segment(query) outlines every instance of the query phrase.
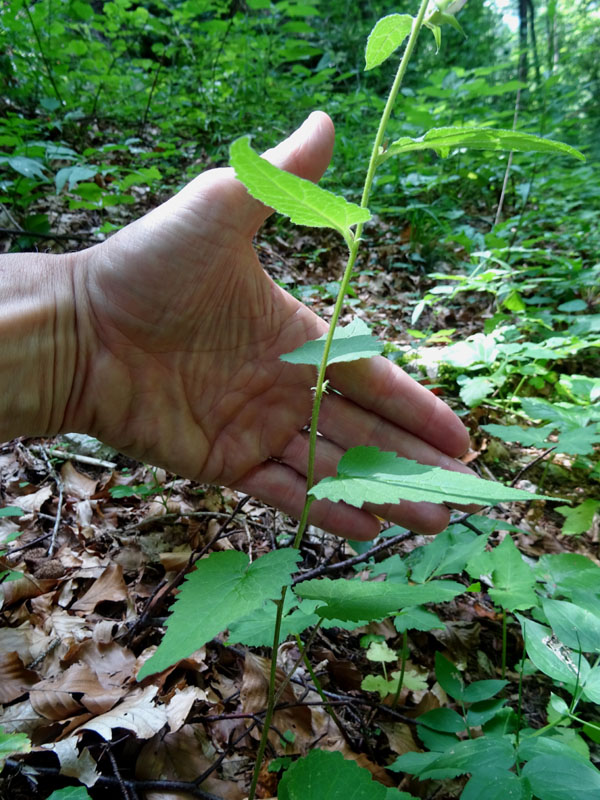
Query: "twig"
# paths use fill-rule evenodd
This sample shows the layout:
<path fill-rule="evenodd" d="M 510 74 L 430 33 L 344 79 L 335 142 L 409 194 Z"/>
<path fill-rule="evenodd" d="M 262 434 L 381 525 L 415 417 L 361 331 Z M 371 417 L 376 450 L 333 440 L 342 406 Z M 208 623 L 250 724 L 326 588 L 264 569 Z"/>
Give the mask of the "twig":
<path fill-rule="evenodd" d="M 161 521 L 173 520 L 179 518 L 193 518 L 204 517 L 223 518 L 230 519 L 230 514 L 226 512 L 198 511 L 193 511 L 189 512 L 170 512 L 163 514 L 154 515 L 143 519 L 121 532 L 122 536 L 136 531 L 148 525 Z"/>
<path fill-rule="evenodd" d="M 292 585 L 295 585 L 303 581 L 317 577 L 324 574 L 342 570 L 346 568 L 366 561 L 373 556 L 382 551 L 392 546 L 405 540 L 412 535 L 412 532 L 407 530 L 393 537 L 384 540 L 370 549 L 366 553 L 358 555 L 335 564 L 328 564 L 322 565 L 299 575 L 293 580 Z"/>
<path fill-rule="evenodd" d="M 220 537 L 228 526 L 250 498 L 250 495 L 245 495 L 238 502 L 233 511 L 226 515 L 226 519 L 208 543 L 196 554 L 192 554 L 188 562 L 169 583 L 161 581 L 147 601 L 142 612 L 128 633 L 127 640 L 130 644 L 135 634 L 144 624 L 156 606 L 165 599 L 172 589 L 176 587 L 183 578 L 190 567 L 208 551 Z M 214 512 L 195 512 L 195 514 L 209 514 L 213 516 L 223 516 Z M 158 519 L 163 519 L 168 515 L 158 516 Z M 173 516 L 182 516 L 180 513 Z"/>
<path fill-rule="evenodd" d="M 104 460 L 89 456 L 72 453 L 56 447 L 47 447 L 40 445 L 32 445 L 28 447 L 32 452 L 42 453 L 45 451 L 52 456 L 60 459 L 77 461 L 88 465 L 97 466 L 108 469 L 115 469 L 118 465 L 114 462 Z"/>
<path fill-rule="evenodd" d="M 534 459 L 523 467 L 521 469 L 514 478 L 511 482 L 510 487 L 514 486 L 522 476 L 523 474 L 542 460 L 553 451 L 557 448 L 556 444 L 555 446 L 549 448 L 539 455 Z"/>
<path fill-rule="evenodd" d="M 124 800 L 131 800 L 131 797 L 118 768 L 117 762 L 110 746 L 108 748 L 108 755 L 114 774 L 117 779 L 123 795 Z"/>
<path fill-rule="evenodd" d="M 4 203 L 0 203 L 0 208 L 17 230 L 14 232 L 22 232 L 23 228 L 20 225 L 12 215 L 10 211 Z M 0 229 L 1 232 L 5 232 L 6 229 Z"/>
<path fill-rule="evenodd" d="M 46 448 L 42 446 L 41 453 L 52 476 L 56 484 L 59 494 L 57 506 L 57 510 L 53 528 L 51 535 L 51 542 L 48 550 L 48 554 L 50 557 L 54 554 L 56 543 L 56 539 L 61 520 L 62 512 L 62 507 L 64 491 L 64 485 L 62 480 L 52 464 L 51 463 Z"/>
<path fill-rule="evenodd" d="M 258 715 L 248 715 L 253 719 L 253 723 L 240 735 L 228 745 L 214 763 L 197 778 L 194 781 L 194 785 L 200 785 L 216 770 L 227 756 L 243 738 L 244 738 L 259 724 Z"/>
<path fill-rule="evenodd" d="M 30 542 L 26 544 L 13 548 L 7 551 L 6 555 L 11 556 L 16 553 L 34 546 L 40 542 L 45 540 L 53 535 L 52 530 L 36 538 Z M 48 514 L 43 516 L 49 516 Z"/>
<path fill-rule="evenodd" d="M 202 800 L 225 800 L 224 798 L 202 790 L 193 782 L 170 780 L 122 779 L 122 783 L 129 788 L 144 790 L 160 790 L 173 793 L 178 792 L 187 793 Z M 113 786 L 122 784 L 117 777 L 101 775 L 96 780 L 95 786 Z M 59 777 L 60 773 L 60 767 L 50 767 L 37 766 L 32 767 L 38 774 Z M 7 758 L 5 764 L 10 767 L 20 771 L 23 763 L 15 758 Z"/>

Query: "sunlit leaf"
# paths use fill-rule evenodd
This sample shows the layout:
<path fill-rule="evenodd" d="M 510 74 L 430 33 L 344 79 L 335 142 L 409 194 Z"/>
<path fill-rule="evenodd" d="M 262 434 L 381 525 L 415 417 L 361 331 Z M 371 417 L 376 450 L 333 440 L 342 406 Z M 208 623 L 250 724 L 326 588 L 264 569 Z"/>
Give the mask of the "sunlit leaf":
<path fill-rule="evenodd" d="M 26 734 L 22 733 L 6 733 L 0 728 L 0 769 L 2 769 L 7 758 L 13 754 L 18 753 L 27 753 L 31 751 L 31 742 Z"/>
<path fill-rule="evenodd" d="M 370 70 L 385 61 L 404 41 L 411 31 L 413 19 L 410 15 L 402 14 L 391 14 L 379 19 L 371 32 L 367 42 L 365 54 L 366 70 Z"/>
<path fill-rule="evenodd" d="M 586 156 L 574 148 L 564 143 L 517 131 L 500 129 L 444 127 L 431 129 L 420 137 L 402 137 L 394 142 L 380 156 L 380 160 L 384 160 L 392 156 L 419 150 L 432 149 L 444 158 L 453 150 L 459 148 L 475 149 L 491 151 L 505 151 L 538 152 L 568 155 L 584 161 Z"/>
<path fill-rule="evenodd" d="M 414 461 L 398 457 L 395 453 L 381 451 L 376 447 L 361 446 L 348 450 L 339 462 L 337 476 L 323 479 L 309 491 L 317 499 L 326 498 L 334 502 L 341 501 L 360 507 L 364 502 L 379 503 L 396 503 L 403 499 L 417 502 L 426 501 L 437 503 L 448 502 L 466 504 L 476 502 L 488 504 L 521 500 L 544 499 L 545 495 L 538 495 L 509 487 L 497 482 L 483 480 L 473 476 L 420 464 Z"/>
<path fill-rule="evenodd" d="M 255 152 L 251 147 L 248 136 L 235 141 L 230 148 L 230 161 L 235 170 L 237 178 L 243 183 L 252 196 L 290 218 L 292 222 L 306 226 L 332 228 L 339 231 L 346 239 L 350 234 L 350 227 L 358 223 L 367 221 L 370 217 L 369 211 L 304 179 L 275 167 Z"/>
<path fill-rule="evenodd" d="M 535 585 L 535 577 L 533 571 L 524 561 L 518 549 L 510 536 L 506 536 L 499 545 L 489 555 L 492 574 L 493 589 L 489 589 L 489 594 L 494 603 L 510 611 L 527 609 L 537 605 L 537 597 L 533 589 Z"/>
<path fill-rule="evenodd" d="M 403 688 L 413 691 L 423 691 L 428 688 L 427 681 L 423 676 L 418 674 L 415 670 L 409 669 L 405 669 L 404 676 L 400 669 L 391 673 L 391 679 L 387 679 L 381 675 L 366 675 L 361 684 L 361 688 L 365 691 L 378 693 L 382 700 L 389 695 L 397 692 L 401 675 Z"/>
<path fill-rule="evenodd" d="M 278 598 L 283 585 L 289 584 L 291 574 L 300 556 L 297 550 L 289 548 L 270 552 L 251 563 L 245 553 L 237 551 L 217 552 L 197 563 L 195 570 L 188 575 L 175 602 L 171 615 L 166 623 L 167 631 L 156 652 L 143 666 L 138 675 L 138 680 L 165 669 L 194 652 L 236 620 L 248 615 L 255 609 L 261 608 L 266 600 Z"/>
<path fill-rule="evenodd" d="M 335 363 L 357 360 L 363 358 L 368 358 L 382 353 L 384 345 L 372 335 L 367 325 L 360 318 L 356 318 L 345 327 L 336 327 L 327 362 L 328 366 Z M 280 356 L 281 360 L 295 364 L 309 364 L 319 367 L 322 359 L 327 333 L 319 338 L 306 342 L 295 350 Z"/>

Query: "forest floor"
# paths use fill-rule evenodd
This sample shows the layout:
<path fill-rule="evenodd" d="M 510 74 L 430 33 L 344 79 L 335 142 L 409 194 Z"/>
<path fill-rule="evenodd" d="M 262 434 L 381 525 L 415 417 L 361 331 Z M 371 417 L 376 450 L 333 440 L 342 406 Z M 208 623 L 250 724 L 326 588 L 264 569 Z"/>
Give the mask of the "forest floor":
<path fill-rule="evenodd" d="M 21 508 L 22 516 L 0 518 L 0 542 L 7 542 L 2 566 L 22 572 L 22 578 L 4 583 L 0 643 L 0 727 L 27 733 L 36 747 L 29 755 L 10 757 L 0 779 L 0 799 L 40 800 L 75 777 L 87 786 L 91 798 L 120 797 L 131 800 L 201 797 L 246 798 L 266 701 L 269 650 L 228 644 L 223 634 L 169 670 L 138 684 L 135 676 L 160 640 L 168 610 L 186 571 L 201 555 L 218 550 L 242 549 L 253 559 L 290 540 L 296 522 L 254 500 L 231 491 L 202 486 L 111 452 L 95 452 L 85 460 L 85 447 L 59 437 L 53 440 L 17 440 L 0 447 L 2 505 Z M 433 675 L 434 653 L 440 651 L 463 668 L 470 680 L 498 677 L 502 645 L 502 616 L 482 587 L 433 608 L 446 627 L 408 633 L 408 667 L 417 688 L 402 690 L 398 704 L 361 689 L 361 680 L 374 669 L 360 640 L 366 634 L 383 637 L 391 649 L 401 650 L 402 637 L 388 620 L 357 630 L 318 630 L 308 654 L 339 722 L 326 712 L 305 666 L 299 666 L 274 718 L 268 761 L 318 748 L 337 750 L 367 769 L 386 786 L 398 786 L 398 775 L 384 769 L 400 754 L 421 748 L 415 733 L 414 717 L 449 701 Z M 384 267 L 399 257 L 404 234 L 390 228 L 375 251 L 378 268 L 374 275 L 359 274 L 342 322 L 359 313 L 387 340 L 400 347 L 411 348 L 409 298 L 426 287 L 426 275 Z M 311 231 L 284 235 L 273 221 L 257 241 L 260 258 L 271 275 L 286 286 L 326 287 L 340 277 L 342 252 L 325 234 Z M 467 413 L 454 396 L 446 396 L 472 430 L 472 450 L 464 459 L 481 474 L 526 488 L 539 485 L 545 469 L 540 450 L 498 443 L 479 429 L 482 422 L 495 421 L 483 405 Z M 560 518 L 541 501 L 494 508 L 493 516 L 515 526 L 512 537 L 525 558 L 536 559 L 545 553 L 578 552 L 598 562 L 598 529 L 578 537 L 560 536 Z M 367 561 L 410 552 L 430 539 L 414 534 L 376 541 L 374 552 L 358 553 L 348 543 L 312 528 L 303 545 L 301 570 L 337 577 L 356 575 Z M 523 711 L 532 727 L 542 726 L 551 682 L 537 672 L 523 682 Z M 486 307 L 444 310 L 435 320 L 436 328 L 455 328 L 457 340 L 481 329 Z M 508 625 L 508 703 L 517 703 L 518 681 L 513 667 L 521 658 L 523 644 L 517 624 Z M 331 289 L 302 289 L 302 298 L 327 318 L 333 305 Z M 436 784 L 435 800 L 458 798 L 465 781 L 461 777 Z M 278 668 L 287 672 L 298 659 L 297 644 L 289 640 L 278 651 Z M 276 797 L 279 772 L 263 769 L 258 797 Z M 419 797 L 432 797 L 432 784 L 403 777 L 399 786 Z M 543 491 L 566 493 L 548 478 Z M 507 532 L 495 529 L 489 541 L 498 542 Z"/>

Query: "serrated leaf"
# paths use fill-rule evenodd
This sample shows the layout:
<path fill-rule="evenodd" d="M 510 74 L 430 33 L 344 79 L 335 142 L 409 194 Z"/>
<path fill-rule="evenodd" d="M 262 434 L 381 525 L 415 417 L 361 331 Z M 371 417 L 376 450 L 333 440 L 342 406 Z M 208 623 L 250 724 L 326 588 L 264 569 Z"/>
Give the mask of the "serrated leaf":
<path fill-rule="evenodd" d="M 393 695 L 397 692 L 400 678 L 402 674 L 400 670 L 391 673 L 391 680 L 387 680 L 384 676 L 376 675 L 368 675 L 361 681 L 361 687 L 364 691 L 377 692 L 382 700 L 389 695 Z M 410 669 L 406 669 L 402 678 L 402 686 L 411 691 L 423 691 L 427 689 L 427 682 L 425 678 L 414 670 Z"/>
<path fill-rule="evenodd" d="M 464 591 L 463 585 L 452 581 L 437 581 L 426 584 L 412 586 L 394 583 L 347 580 L 316 579 L 299 583 L 294 590 L 296 594 L 302 597 L 321 601 L 323 605 L 316 609 L 316 613 L 327 619 L 354 620 L 359 621 L 380 619 L 393 613 L 405 606 L 412 606 L 430 602 L 441 602 L 451 599 Z"/>
<path fill-rule="evenodd" d="M 260 608 L 266 600 L 278 598 L 283 585 L 287 585 L 301 555 L 296 549 L 289 548 L 270 552 L 251 563 L 245 553 L 234 551 L 217 552 L 197 563 L 196 569 L 187 576 L 166 623 L 167 631 L 156 652 L 143 666 L 138 675 L 138 680 L 165 669 L 194 652 L 219 633 L 226 629 L 229 624 Z"/>
<path fill-rule="evenodd" d="M 442 157 L 447 156 L 451 150 L 458 148 L 476 149 L 494 151 L 542 152 L 568 155 L 584 161 L 585 157 L 581 152 L 566 144 L 529 134 L 511 130 L 484 128 L 471 128 L 446 127 L 431 129 L 420 137 L 413 138 L 403 137 L 392 143 L 387 150 L 380 155 L 380 162 L 392 156 L 419 150 L 432 149 Z"/>
<path fill-rule="evenodd" d="M 391 14 L 379 19 L 368 37 L 365 54 L 366 70 L 370 70 L 385 61 L 404 41 L 411 31 L 413 22 L 413 16 L 402 14 Z"/>
<path fill-rule="evenodd" d="M 371 661 L 391 663 L 393 662 L 397 662 L 398 658 L 398 654 L 389 647 L 385 641 L 381 642 L 371 642 L 365 654 L 366 658 Z"/>
<path fill-rule="evenodd" d="M 401 800 L 411 796 L 397 792 L 390 795 L 387 787 L 373 780 L 368 770 L 360 767 L 353 761 L 347 760 L 338 752 L 327 752 L 314 749 L 306 757 L 298 759 L 284 774 L 279 784 L 278 791 L 279 800 L 346 800 Z"/>
<path fill-rule="evenodd" d="M 0 728 L 0 771 L 3 767 L 7 758 L 16 753 L 29 753 L 31 750 L 31 742 L 25 733 L 6 733 Z"/>
<path fill-rule="evenodd" d="M 290 218 L 292 222 L 306 226 L 332 228 L 339 231 L 346 240 L 351 236 L 350 227 L 360 222 L 366 222 L 370 217 L 369 211 L 302 178 L 277 168 L 261 157 L 251 148 L 248 136 L 235 141 L 230 148 L 230 163 L 234 167 L 237 177 L 246 187 L 252 196 Z"/>
<path fill-rule="evenodd" d="M 384 345 L 372 335 L 367 325 L 360 318 L 356 318 L 345 327 L 338 326 L 335 330 L 332 343 L 327 362 L 328 365 L 371 357 L 383 353 Z M 282 361 L 295 364 L 309 364 L 317 367 L 321 364 L 327 333 L 317 339 L 308 341 L 293 351 L 279 356 Z"/>
<path fill-rule="evenodd" d="M 541 428 L 525 428 L 515 425 L 510 425 L 489 424 L 480 426 L 483 430 L 505 442 L 518 443 L 524 446 L 531 446 L 542 447 L 547 446 L 547 438 L 554 428 L 554 426 L 545 426 Z"/>
<path fill-rule="evenodd" d="M 394 626 L 399 633 L 403 633 L 408 630 L 428 631 L 434 629 L 445 629 L 445 623 L 434 613 L 418 606 L 403 609 L 394 619 Z"/>
<path fill-rule="evenodd" d="M 588 427 L 581 427 L 576 429 L 565 431 L 560 434 L 557 444 L 557 452 L 566 453 L 574 455 L 588 455 L 594 452 L 594 446 L 600 444 L 600 432 L 595 432 Z"/>
<path fill-rule="evenodd" d="M 523 610 L 537 605 L 537 597 L 533 589 L 535 585 L 535 577 L 531 568 L 524 562 L 520 553 L 510 536 L 506 536 L 498 547 L 492 551 L 490 560 L 493 566 L 492 577 L 494 588 L 489 590 L 489 594 L 494 603 L 510 611 L 519 609 Z"/>
<path fill-rule="evenodd" d="M 591 764 L 573 760 L 568 757 L 553 755 L 541 755 L 534 758 L 525 765 L 522 770 L 522 776 L 529 780 L 534 795 L 545 800 L 596 800 L 600 795 L 600 771 Z"/>
<path fill-rule="evenodd" d="M 396 503 L 403 500 L 469 504 L 479 502 L 487 505 L 514 500 L 548 499 L 543 495 L 538 495 L 509 487 L 493 481 L 486 481 L 470 475 L 423 465 L 411 460 L 398 457 L 395 453 L 382 451 L 372 446 L 362 446 L 349 449 L 339 461 L 337 476 L 323 479 L 309 491 L 317 499 L 326 498 L 334 502 L 341 501 L 360 507 L 364 502 L 379 503 Z"/>

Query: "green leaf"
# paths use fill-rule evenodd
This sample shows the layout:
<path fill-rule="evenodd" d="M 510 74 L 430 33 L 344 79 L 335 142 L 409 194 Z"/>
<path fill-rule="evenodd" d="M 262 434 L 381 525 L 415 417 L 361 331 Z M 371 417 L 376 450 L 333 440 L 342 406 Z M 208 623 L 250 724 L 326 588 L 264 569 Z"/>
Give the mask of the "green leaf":
<path fill-rule="evenodd" d="M 314 749 L 306 757 L 298 759 L 284 774 L 279 784 L 278 791 L 279 800 L 356 800 L 402 800 L 403 792 L 389 795 L 387 787 L 373 780 L 368 770 L 360 767 L 353 761 L 347 760 L 338 752 L 327 752 Z"/>
<path fill-rule="evenodd" d="M 545 555 L 540 558 L 535 570 L 537 578 L 555 587 L 557 591 L 568 596 L 577 591 L 587 591 L 598 592 L 600 588 L 600 568 L 588 558 L 582 555 L 569 553 L 559 553 L 561 554 Z"/>
<path fill-rule="evenodd" d="M 7 159 L 7 163 L 16 171 L 25 177 L 32 178 L 38 178 L 45 181 L 46 177 L 44 173 L 45 167 L 38 161 L 34 159 L 22 156 L 15 156 Z"/>
<path fill-rule="evenodd" d="M 485 774 L 492 770 L 508 770 L 514 764 L 515 758 L 514 749 L 509 737 L 504 738 L 484 736 L 476 739 L 469 739 L 457 742 L 441 754 L 416 754 L 408 753 L 396 760 L 388 769 L 416 774 L 423 780 L 428 778 L 441 779 L 454 777 L 468 772 L 480 774 Z M 434 759 L 414 759 L 414 755 L 436 755 Z"/>
<path fill-rule="evenodd" d="M 4 766 L 6 759 L 12 755 L 18 753 L 29 753 L 31 750 L 31 742 L 26 734 L 22 733 L 6 733 L 0 728 L 0 771 Z"/>
<path fill-rule="evenodd" d="M 459 700 L 463 698 L 464 685 L 461 673 L 454 663 L 449 660 L 440 652 L 436 650 L 435 657 L 435 672 L 437 681 L 445 692 L 454 699 Z"/>
<path fill-rule="evenodd" d="M 580 763 L 589 763 L 589 751 L 586 756 L 556 736 L 550 735 L 524 737 L 520 739 L 518 754 L 520 760 L 530 761 L 535 757 L 545 755 L 555 757 L 569 758 Z M 565 711 L 569 710 L 565 703 Z"/>
<path fill-rule="evenodd" d="M 555 755 L 542 755 L 534 758 L 526 764 L 522 770 L 522 776 L 529 780 L 534 795 L 544 800 L 596 800 L 600 795 L 600 771 L 590 763 L 585 763 L 566 757 Z"/>
<path fill-rule="evenodd" d="M 412 586 L 386 582 L 351 580 L 314 579 L 297 584 L 294 590 L 296 594 L 302 597 L 321 601 L 323 605 L 316 610 L 318 614 L 327 619 L 354 620 L 359 621 L 380 619 L 396 612 L 404 606 L 412 606 L 430 602 L 441 602 L 451 599 L 464 591 L 462 584 L 450 581 L 436 581 L 432 583 Z"/>
<path fill-rule="evenodd" d="M 495 386 L 493 382 L 487 378 L 478 376 L 479 377 L 467 378 L 462 385 L 459 394 L 462 401 L 470 408 L 477 406 L 487 397 L 494 392 Z"/>
<path fill-rule="evenodd" d="M 254 647 L 272 646 L 273 632 L 277 608 L 273 601 L 269 600 L 260 608 L 255 610 L 250 614 L 228 625 L 229 635 L 228 644 L 239 643 Z M 308 601 L 301 603 L 299 608 L 293 611 L 293 607 L 298 606 L 298 600 L 292 593 L 288 593 L 285 600 L 284 615 L 282 619 L 280 639 L 284 641 L 288 636 L 301 633 L 307 628 L 317 624 L 320 618 L 313 612 L 314 605 Z"/>
<path fill-rule="evenodd" d="M 382 641 L 374 642 L 376 641 L 370 643 L 365 655 L 367 659 L 373 661 L 390 663 L 398 661 L 398 654 L 389 647 L 385 641 L 381 642 Z"/>
<path fill-rule="evenodd" d="M 413 22 L 413 18 L 409 15 L 401 14 L 391 14 L 378 20 L 368 38 L 365 54 L 366 70 L 370 70 L 385 61 L 404 41 L 411 31 Z"/>
<path fill-rule="evenodd" d="M 468 128 L 446 127 L 432 129 L 418 138 L 402 137 L 391 144 L 387 150 L 380 155 L 380 162 L 392 156 L 418 150 L 432 149 L 444 158 L 452 150 L 459 148 L 477 149 L 491 151 L 502 151 L 539 152 L 570 155 L 582 161 L 586 159 L 582 153 L 567 144 L 516 131 L 490 128 Z"/>
<path fill-rule="evenodd" d="M 542 604 L 547 620 L 557 637 L 565 644 L 576 651 L 600 653 L 600 618 L 595 613 L 568 601 L 549 599 L 544 599 Z"/>
<path fill-rule="evenodd" d="M 332 343 L 327 362 L 328 365 L 365 358 L 369 358 L 383 353 L 384 345 L 372 335 L 367 325 L 360 318 L 356 318 L 346 326 L 335 329 Z M 294 364 L 309 364 L 320 368 L 327 334 L 323 334 L 320 338 L 308 341 L 293 351 L 280 356 L 280 360 Z"/>
<path fill-rule="evenodd" d="M 465 720 L 454 710 L 447 708 L 436 708 L 423 714 L 416 718 L 417 723 L 438 731 L 449 733 L 458 733 L 465 730 L 466 726 Z"/>
<path fill-rule="evenodd" d="M 246 187 L 252 196 L 290 218 L 294 223 L 307 226 L 332 228 L 340 232 L 347 241 L 351 236 L 350 227 L 358 223 L 367 221 L 370 217 L 369 211 L 317 186 L 311 182 L 277 168 L 261 157 L 251 148 L 248 136 L 235 141 L 230 148 L 230 161 L 236 172 L 236 176 Z"/>
<path fill-rule="evenodd" d="M 55 176 L 56 193 L 60 193 L 68 181 L 69 192 L 73 190 L 79 182 L 88 180 L 96 175 L 99 171 L 98 167 L 85 166 L 81 165 L 73 165 L 63 168 L 58 171 Z"/>
<path fill-rule="evenodd" d="M 491 552 L 491 562 L 493 566 L 492 580 L 495 587 L 488 592 L 493 602 L 505 609 L 511 611 L 530 608 L 537 605 L 537 597 L 533 589 L 535 582 L 535 577 L 533 571 L 524 561 L 518 549 L 510 536 L 505 536 L 501 544 Z"/>
<path fill-rule="evenodd" d="M 515 425 L 510 425 L 488 424 L 480 426 L 483 430 L 505 442 L 513 442 L 518 443 L 524 446 L 531 446 L 542 447 L 547 446 L 547 438 L 554 428 L 554 426 L 547 426 L 540 428 L 525 428 Z"/>
<path fill-rule="evenodd" d="M 90 796 L 85 787 L 80 785 L 81 786 L 71 786 L 56 790 L 46 799 L 48 800 L 91 800 Z"/>
<path fill-rule="evenodd" d="M 397 692 L 400 678 L 402 674 L 400 670 L 391 673 L 391 680 L 387 680 L 384 676 L 374 675 L 367 675 L 361 683 L 361 687 L 364 691 L 377 692 L 382 700 L 386 697 Z M 402 686 L 407 689 L 413 691 L 423 691 L 427 689 L 427 682 L 425 678 L 414 670 L 410 669 L 406 669 L 402 678 Z"/>
<path fill-rule="evenodd" d="M 557 444 L 557 452 L 566 453 L 576 455 L 587 455 L 594 452 L 594 446 L 600 443 L 600 432 L 594 432 L 588 427 L 581 427 L 576 429 L 563 432 L 560 435 Z"/>
<path fill-rule="evenodd" d="M 165 669 L 188 656 L 226 628 L 230 623 L 247 615 L 264 604 L 265 600 L 277 598 L 283 585 L 289 584 L 291 574 L 300 558 L 298 550 L 289 548 L 270 552 L 251 563 L 245 553 L 234 551 L 217 552 L 197 563 L 195 570 L 188 575 L 174 604 L 172 613 L 166 623 L 167 630 L 157 650 L 143 666 L 138 675 L 138 680 Z"/>
<path fill-rule="evenodd" d="M 463 693 L 463 700 L 468 703 L 477 703 L 491 699 L 507 685 L 509 681 L 497 679 L 487 679 L 473 682 L 467 686 Z"/>
<path fill-rule="evenodd" d="M 24 515 L 25 511 L 19 507 L 11 506 L 0 508 L 0 518 L 7 517 L 19 517 Z"/>
<path fill-rule="evenodd" d="M 468 710 L 466 719 L 468 727 L 482 726 L 494 719 L 503 709 L 507 701 L 502 698 L 491 698 L 473 704 Z"/>
<path fill-rule="evenodd" d="M 428 631 L 434 629 L 445 629 L 445 624 L 436 614 L 418 606 L 405 608 L 394 618 L 394 626 L 399 633 L 403 633 L 408 630 Z"/>
<path fill-rule="evenodd" d="M 590 671 L 589 664 L 585 658 L 573 652 L 554 637 L 550 629 L 517 613 L 517 618 L 521 624 L 527 655 L 538 669 L 556 681 L 562 682 L 571 687 L 577 682 L 580 684 L 584 683 Z"/>
<path fill-rule="evenodd" d="M 461 795 L 460 800 L 500 800 L 531 800 L 532 795 L 527 781 L 510 771 L 492 768 L 488 771 L 475 773 L 466 784 Z"/>
<path fill-rule="evenodd" d="M 382 451 L 375 447 L 360 446 L 348 450 L 339 462 L 337 476 L 324 478 L 308 492 L 318 499 L 326 498 L 334 502 L 341 501 L 360 507 L 364 502 L 379 503 L 396 503 L 402 500 L 456 503 L 467 504 L 477 502 L 492 504 L 514 500 L 544 499 L 545 495 L 538 495 L 508 487 L 493 481 L 486 481 L 470 475 L 423 465 L 411 460 L 398 457 L 395 453 Z"/>

